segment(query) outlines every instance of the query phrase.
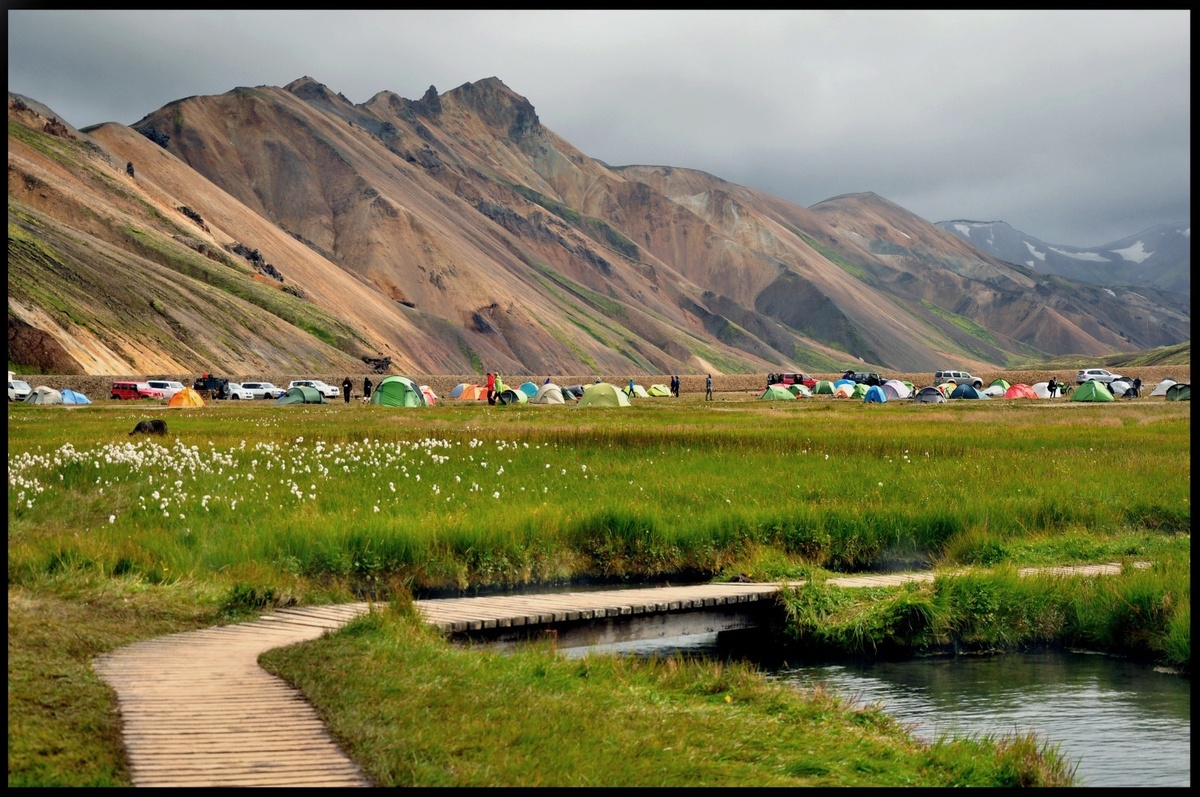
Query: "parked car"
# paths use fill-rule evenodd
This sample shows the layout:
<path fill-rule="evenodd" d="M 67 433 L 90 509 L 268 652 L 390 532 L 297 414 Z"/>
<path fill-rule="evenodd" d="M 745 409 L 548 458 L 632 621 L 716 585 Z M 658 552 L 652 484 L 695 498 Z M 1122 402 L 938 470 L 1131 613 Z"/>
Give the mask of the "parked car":
<path fill-rule="evenodd" d="M 165 396 L 168 400 L 185 387 L 182 383 L 175 381 L 149 379 L 146 383 L 151 387 L 163 392 Z"/>
<path fill-rule="evenodd" d="M 934 375 L 934 384 L 939 385 L 952 380 L 956 385 L 970 385 L 980 391 L 983 387 L 983 382 L 981 378 L 972 376 L 969 372 L 957 370 L 946 369 L 936 371 Z"/>
<path fill-rule="evenodd" d="M 1083 369 L 1079 370 L 1076 376 L 1076 384 L 1081 385 L 1093 380 L 1106 384 L 1126 378 L 1102 368 L 1095 368 L 1093 369 Z"/>
<path fill-rule="evenodd" d="M 156 399 L 166 399 L 166 394 L 161 390 L 153 387 L 146 381 L 125 381 L 113 381 L 110 391 L 110 397 L 114 400 L 136 400 L 149 398 Z"/>
<path fill-rule="evenodd" d="M 207 399 L 222 399 L 227 397 L 226 391 L 227 379 L 219 377 L 206 373 L 196 379 L 193 384 L 192 389 L 201 394 L 201 396 Z"/>
<path fill-rule="evenodd" d="M 810 390 L 815 388 L 817 380 L 811 376 L 803 373 L 778 373 L 778 374 L 768 374 L 768 385 L 775 384 L 779 384 L 786 387 L 793 384 L 801 384 L 810 389 Z"/>
<path fill-rule="evenodd" d="M 273 399 L 278 398 L 286 392 L 283 388 L 278 387 L 269 382 L 243 382 L 241 384 L 244 389 L 253 393 L 255 398 L 262 399 Z"/>
<path fill-rule="evenodd" d="M 242 384 L 234 382 L 227 382 L 225 386 L 225 393 L 224 397 L 231 400 L 253 400 L 257 397 L 254 392 L 245 388 Z"/>
<path fill-rule="evenodd" d="M 289 382 L 288 389 L 299 386 L 307 386 L 316 389 L 321 395 L 327 399 L 335 399 L 341 397 L 341 392 L 339 388 L 328 384 L 318 379 L 302 379 Z"/>
<path fill-rule="evenodd" d="M 23 401 L 32 393 L 32 388 L 26 381 L 18 379 L 9 379 L 8 386 L 8 402 Z"/>
<path fill-rule="evenodd" d="M 843 378 L 849 379 L 858 384 L 864 384 L 870 386 L 876 386 L 881 385 L 886 381 L 880 374 L 873 372 L 861 372 L 848 370 L 843 376 Z"/>

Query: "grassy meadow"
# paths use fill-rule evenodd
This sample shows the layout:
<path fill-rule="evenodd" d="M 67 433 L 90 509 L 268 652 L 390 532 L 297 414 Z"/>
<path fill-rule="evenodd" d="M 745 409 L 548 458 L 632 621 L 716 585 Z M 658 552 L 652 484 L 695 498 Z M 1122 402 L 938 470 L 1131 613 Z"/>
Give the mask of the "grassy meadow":
<path fill-rule="evenodd" d="M 785 599 L 778 644 L 802 644 L 835 656 L 1067 644 L 1109 650 L 1190 671 L 1190 403 L 1146 399 L 1106 404 L 1027 400 L 875 405 L 827 397 L 770 403 L 739 393 L 706 403 L 702 395 L 640 400 L 619 409 L 442 403 L 428 408 L 223 402 L 192 410 L 113 402 L 75 408 L 14 405 L 9 407 L 9 785 L 127 785 L 113 696 L 89 669 L 94 655 L 138 639 L 244 618 L 265 607 L 372 599 L 382 610 L 325 640 L 267 654 L 264 661 L 304 689 L 354 758 L 382 785 L 613 785 L 614 762 L 638 751 L 627 785 L 767 784 L 1059 785 L 1070 781 L 1070 767 L 1032 738 L 915 743 L 873 709 L 845 706 L 829 695 L 785 695 L 748 670 L 728 665 L 564 661 L 538 645 L 511 657 L 453 648 L 421 628 L 406 608 L 412 598 L 527 586 L 749 578 L 809 580 Z M 937 582 L 883 593 L 827 587 L 831 573 L 935 568 Z M 1018 566 L 1151 561 L 1153 566 L 1105 579 L 1017 578 Z M 612 755 L 552 765 L 551 739 L 565 734 Z M 128 435 L 137 420 L 166 418 L 170 432 L 163 438 Z M 854 728 L 860 752 L 813 740 Z M 500 696 L 517 691 L 542 708 L 507 712 Z M 747 734 L 715 733 L 732 712 Z M 647 741 L 668 725 L 677 745 Z M 485 734 L 512 735 L 510 746 L 484 744 Z M 382 680 L 377 670 L 422 675 Z M 579 668 L 587 666 L 589 689 L 578 689 Z M 425 689 L 449 677 L 454 689 Z"/>

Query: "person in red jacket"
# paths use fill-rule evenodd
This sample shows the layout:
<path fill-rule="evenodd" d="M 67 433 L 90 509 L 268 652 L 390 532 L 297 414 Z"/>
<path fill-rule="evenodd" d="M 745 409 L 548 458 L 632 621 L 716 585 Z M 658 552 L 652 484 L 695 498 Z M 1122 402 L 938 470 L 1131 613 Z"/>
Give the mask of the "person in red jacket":
<path fill-rule="evenodd" d="M 495 376 L 492 372 L 488 372 L 486 376 L 486 386 L 487 400 L 490 406 L 496 404 Z"/>

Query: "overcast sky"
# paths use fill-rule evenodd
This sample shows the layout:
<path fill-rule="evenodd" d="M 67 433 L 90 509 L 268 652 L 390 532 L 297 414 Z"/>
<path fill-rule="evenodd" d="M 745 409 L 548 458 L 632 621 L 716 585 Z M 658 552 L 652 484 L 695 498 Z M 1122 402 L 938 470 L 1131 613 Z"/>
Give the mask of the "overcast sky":
<path fill-rule="evenodd" d="M 692 168 L 808 206 L 839 194 L 872 191 L 931 222 L 954 219 L 1001 220 L 1047 243 L 1097 247 L 1161 224 L 1190 223 L 1190 11 L 310 11 L 107 11 L 8 10 L 9 90 L 42 102 L 76 128 L 107 121 L 131 124 L 173 100 L 246 86 L 282 86 L 306 74 L 360 104 L 383 89 L 416 100 L 433 84 L 439 93 L 493 75 L 531 102 L 542 123 L 587 155 L 613 165 L 650 164 Z"/>

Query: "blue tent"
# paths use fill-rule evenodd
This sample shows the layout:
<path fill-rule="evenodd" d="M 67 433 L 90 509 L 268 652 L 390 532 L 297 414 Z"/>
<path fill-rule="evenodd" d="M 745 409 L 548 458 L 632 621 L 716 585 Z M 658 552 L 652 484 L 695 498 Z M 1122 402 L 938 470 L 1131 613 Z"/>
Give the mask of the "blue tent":
<path fill-rule="evenodd" d="M 987 395 L 981 392 L 973 386 L 969 384 L 963 384 L 956 387 L 951 393 L 949 398 L 954 399 L 987 399 Z"/>
<path fill-rule="evenodd" d="M 842 378 L 837 380 L 832 383 L 834 389 L 844 384 L 847 385 L 853 386 L 857 383 L 850 379 Z"/>
<path fill-rule="evenodd" d="M 879 386 L 869 386 L 865 392 L 863 399 L 864 403 L 885 403 L 887 400 L 887 396 L 883 389 Z"/>
<path fill-rule="evenodd" d="M 62 401 L 63 404 L 72 405 L 83 405 L 92 404 L 91 400 L 84 394 L 73 390 L 69 388 L 65 388 L 61 391 Z"/>

